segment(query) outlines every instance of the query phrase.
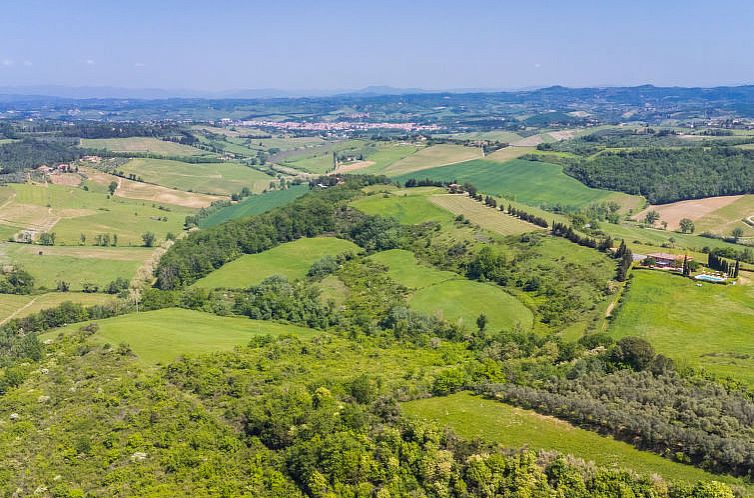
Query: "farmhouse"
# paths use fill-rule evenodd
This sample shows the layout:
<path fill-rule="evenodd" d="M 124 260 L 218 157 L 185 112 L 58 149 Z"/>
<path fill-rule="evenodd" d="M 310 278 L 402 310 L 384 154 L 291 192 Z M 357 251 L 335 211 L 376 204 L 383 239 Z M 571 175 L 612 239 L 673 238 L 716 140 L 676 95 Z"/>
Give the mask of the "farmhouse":
<path fill-rule="evenodd" d="M 646 256 L 655 260 L 656 266 L 667 267 L 679 267 L 683 265 L 683 261 L 685 256 L 690 262 L 693 258 L 682 255 L 673 254 L 665 253 L 651 253 Z"/>

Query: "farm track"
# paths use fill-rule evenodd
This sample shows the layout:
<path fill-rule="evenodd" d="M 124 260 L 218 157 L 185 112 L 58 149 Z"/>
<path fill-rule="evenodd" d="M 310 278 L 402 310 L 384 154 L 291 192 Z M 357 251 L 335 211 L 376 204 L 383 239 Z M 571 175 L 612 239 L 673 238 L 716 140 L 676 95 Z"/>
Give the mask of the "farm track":
<path fill-rule="evenodd" d="M 4 325 L 6 323 L 11 320 L 26 309 L 30 307 L 36 302 L 37 298 L 35 297 L 30 301 L 23 306 L 19 308 L 11 314 L 4 319 L 0 321 L 0 326 Z"/>

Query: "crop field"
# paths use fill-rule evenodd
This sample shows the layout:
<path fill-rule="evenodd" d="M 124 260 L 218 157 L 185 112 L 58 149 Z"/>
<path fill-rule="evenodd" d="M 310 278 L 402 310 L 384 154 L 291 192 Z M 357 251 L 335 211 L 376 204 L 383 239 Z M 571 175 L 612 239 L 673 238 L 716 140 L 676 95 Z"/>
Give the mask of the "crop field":
<path fill-rule="evenodd" d="M 44 309 L 55 307 L 64 302 L 68 301 L 86 306 L 105 304 L 114 298 L 110 295 L 101 293 L 61 292 L 52 292 L 39 295 L 3 295 L 0 301 L 0 325 L 11 318 L 21 318 L 40 311 Z"/>
<path fill-rule="evenodd" d="M 419 146 L 408 144 L 391 144 L 379 144 L 378 149 L 374 152 L 367 155 L 365 158 L 373 163 L 369 166 L 361 171 L 364 173 L 381 174 L 391 165 L 411 155 L 420 150 Z"/>
<path fill-rule="evenodd" d="M 513 160 L 503 163 L 484 160 L 476 160 L 453 165 L 424 170 L 418 177 L 444 181 L 470 182 L 482 191 L 536 206 L 561 204 L 582 207 L 592 203 L 606 201 L 615 201 L 621 204 L 624 209 L 636 208 L 642 204 L 642 199 L 637 196 L 591 188 L 564 173 L 559 165 L 536 161 Z M 404 175 L 395 179 L 402 182 L 418 175 Z"/>
<path fill-rule="evenodd" d="M 333 170 L 333 152 L 340 153 L 348 151 L 352 151 L 356 152 L 362 150 L 368 143 L 362 140 L 343 140 L 334 142 L 325 142 L 317 145 L 309 146 L 299 149 L 284 151 L 272 157 L 271 161 L 281 164 L 288 167 L 307 172 L 318 174 L 323 174 Z"/>
<path fill-rule="evenodd" d="M 468 147 L 457 145 L 439 144 L 422 149 L 390 165 L 383 169 L 382 173 L 389 176 L 398 176 L 444 165 L 459 163 L 482 157 L 481 149 L 473 147 Z"/>
<path fill-rule="evenodd" d="M 216 351 L 229 350 L 238 345 L 246 344 L 253 336 L 292 334 L 304 337 L 315 335 L 318 331 L 293 325 L 235 317 L 224 317 L 192 310 L 172 308 L 126 315 L 97 321 L 99 328 L 98 332 L 92 336 L 92 340 L 100 344 L 109 343 L 114 346 L 124 343 L 129 345 L 142 363 L 146 366 L 169 362 L 183 354 L 192 354 Z M 83 324 L 76 324 L 42 335 L 47 338 L 53 338 L 60 332 L 69 334 L 78 330 Z"/>
<path fill-rule="evenodd" d="M 448 211 L 432 203 L 427 195 L 444 193 L 445 189 L 431 188 L 418 188 L 394 190 L 386 194 L 377 193 L 357 200 L 351 203 L 353 207 L 369 215 L 379 215 L 394 218 L 403 224 L 416 224 L 428 221 L 434 221 L 444 224 L 452 223 L 455 216 Z"/>
<path fill-rule="evenodd" d="M 494 208 L 488 207 L 472 199 L 466 195 L 450 194 L 429 196 L 431 202 L 457 215 L 462 215 L 467 219 L 483 228 L 502 235 L 513 235 L 545 229 L 501 212 Z"/>
<path fill-rule="evenodd" d="M 86 169 L 85 173 L 87 177 L 87 187 L 91 190 L 97 190 L 104 193 L 111 182 L 116 181 L 118 185 L 115 195 L 119 197 L 141 200 L 190 208 L 199 208 L 208 206 L 215 200 L 223 199 L 225 197 L 209 195 L 195 192 L 189 192 L 168 188 L 163 186 L 134 181 L 112 175 L 91 169 Z"/>
<path fill-rule="evenodd" d="M 741 203 L 745 196 L 737 195 L 735 196 L 724 196 L 687 200 L 666 204 L 649 206 L 637 214 L 633 219 L 642 220 L 649 211 L 657 211 L 660 216 L 660 221 L 654 224 L 658 227 L 662 221 L 668 222 L 668 230 L 678 230 L 680 219 L 687 218 L 695 222 L 710 216 L 714 216 L 705 224 L 716 233 L 719 227 L 715 222 L 720 222 L 724 225 L 738 222 L 742 225 L 746 225 L 740 220 L 754 214 L 754 196 Z M 723 212 L 715 216 L 721 209 Z M 753 208 L 747 211 L 746 207 Z M 725 209 L 734 206 L 730 209 Z"/>
<path fill-rule="evenodd" d="M 751 335 L 751 326 L 754 321 L 754 287 L 751 273 L 742 272 L 742 284 L 734 285 L 703 284 L 700 288 L 694 282 L 686 278 L 657 271 L 637 270 L 634 275 L 622 307 L 618 309 L 615 318 L 608 330 L 615 338 L 631 335 L 643 337 L 650 341 L 658 351 L 676 360 L 679 364 L 705 368 L 714 373 L 740 379 L 754 387 L 754 340 Z"/>
<path fill-rule="evenodd" d="M 81 139 L 81 146 L 85 148 L 102 149 L 118 152 L 150 153 L 168 156 L 197 156 L 208 155 L 207 152 L 193 147 L 173 142 L 164 141 L 156 138 L 148 137 L 130 137 L 128 138 L 90 139 Z"/>
<path fill-rule="evenodd" d="M 215 226 L 229 220 L 249 216 L 261 214 L 270 210 L 287 204 L 299 197 L 309 192 L 307 185 L 295 185 L 287 189 L 270 191 L 263 194 L 255 195 L 249 197 L 240 202 L 217 211 L 199 222 L 200 228 L 206 228 Z"/>
<path fill-rule="evenodd" d="M 738 228 L 742 229 L 745 237 L 754 237 L 754 227 L 742 220 L 749 219 L 754 223 L 754 195 L 743 195 L 733 202 L 717 209 L 702 217 L 696 221 L 696 231 L 701 232 L 708 231 L 724 235 L 730 235 L 733 229 Z"/>
<path fill-rule="evenodd" d="M 30 229 L 38 232 L 51 231 L 56 233 L 56 244 L 79 245 L 82 233 L 86 238 L 86 244 L 93 244 L 96 234 L 118 234 L 118 245 L 142 245 L 141 234 L 148 231 L 154 232 L 161 240 L 168 232 L 180 233 L 186 216 L 194 211 L 177 206 L 161 209 L 158 204 L 116 197 L 110 198 L 104 192 L 86 191 L 81 188 L 58 185 L 13 184 L 11 188 L 14 194 L 13 199 L 0 211 L 0 224 L 19 229 Z"/>
<path fill-rule="evenodd" d="M 101 288 L 119 277 L 131 280 L 140 266 L 151 256 L 152 250 L 147 248 L 105 247 L 87 247 L 65 246 L 54 247 L 7 243 L 0 247 L 0 252 L 5 252 L 5 259 L 21 266 L 35 277 L 35 286 L 39 288 L 55 289 L 58 281 L 69 281 L 71 290 L 82 290 L 82 283 L 93 283 Z"/>
<path fill-rule="evenodd" d="M 195 164 L 166 160 L 136 158 L 118 168 L 126 174 L 134 174 L 147 182 L 179 190 L 219 195 L 228 195 L 239 192 L 243 187 L 248 187 L 254 192 L 260 192 L 267 187 L 274 178 L 259 171 L 237 163 L 203 163 Z"/>
<path fill-rule="evenodd" d="M 536 147 L 521 147 L 509 146 L 491 153 L 484 158 L 488 160 L 499 162 L 505 162 L 514 159 L 516 159 L 524 155 L 533 153 L 537 151 Z"/>
<path fill-rule="evenodd" d="M 304 238 L 280 245 L 262 253 L 245 255 L 224 265 L 198 281 L 193 285 L 204 288 L 246 288 L 259 283 L 266 278 L 273 275 L 282 275 L 291 280 L 303 278 L 313 263 L 328 255 L 333 256 L 347 252 L 359 253 L 361 249 L 350 241 L 329 237 L 319 237 L 315 238 Z"/>
<path fill-rule="evenodd" d="M 691 481 L 712 479 L 738 484 L 743 482 L 726 476 L 713 475 L 695 467 L 674 462 L 657 455 L 636 449 L 631 445 L 574 426 L 566 422 L 528 410 L 518 408 L 493 400 L 486 399 L 465 392 L 443 397 L 436 397 L 401 403 L 401 409 L 405 415 L 439 423 L 451 429 L 458 435 L 467 439 L 480 439 L 513 448 L 527 447 L 534 450 L 553 450 L 602 465 L 630 469 L 643 474 L 658 474 L 669 480 L 680 480 Z"/>
<path fill-rule="evenodd" d="M 459 324 L 467 328 L 476 328 L 476 319 L 482 313 L 487 314 L 489 330 L 511 329 L 517 324 L 526 329 L 531 328 L 533 317 L 531 311 L 515 298 L 495 285 L 471 281 L 451 272 L 438 270 L 420 264 L 411 252 L 403 250 L 393 250 L 375 254 L 370 258 L 389 267 L 389 275 L 395 280 L 413 291 L 409 298 L 410 308 Z"/>

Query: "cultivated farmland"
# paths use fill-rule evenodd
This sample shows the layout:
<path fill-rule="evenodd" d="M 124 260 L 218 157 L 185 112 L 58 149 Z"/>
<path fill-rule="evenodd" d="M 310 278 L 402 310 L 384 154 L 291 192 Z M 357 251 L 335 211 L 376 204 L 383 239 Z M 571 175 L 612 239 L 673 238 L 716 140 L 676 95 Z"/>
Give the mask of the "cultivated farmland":
<path fill-rule="evenodd" d="M 390 165 L 383 169 L 382 173 L 389 176 L 396 176 L 413 173 L 431 168 L 468 161 L 474 159 L 478 159 L 482 157 L 482 152 L 480 148 L 470 147 L 455 145 L 440 144 L 428 147 L 420 150 Z"/>
<path fill-rule="evenodd" d="M 514 235 L 544 229 L 540 227 L 506 214 L 494 208 L 485 205 L 472 199 L 466 195 L 450 194 L 429 196 L 429 201 L 457 215 L 462 215 L 467 219 L 483 228 L 502 235 Z"/>
<path fill-rule="evenodd" d="M 98 149 L 103 149 L 115 152 L 149 153 L 167 156 L 196 156 L 207 155 L 207 152 L 201 150 L 190 146 L 162 140 L 150 137 L 130 137 L 128 138 L 88 139 L 81 139 L 81 146 L 85 148 Z"/>

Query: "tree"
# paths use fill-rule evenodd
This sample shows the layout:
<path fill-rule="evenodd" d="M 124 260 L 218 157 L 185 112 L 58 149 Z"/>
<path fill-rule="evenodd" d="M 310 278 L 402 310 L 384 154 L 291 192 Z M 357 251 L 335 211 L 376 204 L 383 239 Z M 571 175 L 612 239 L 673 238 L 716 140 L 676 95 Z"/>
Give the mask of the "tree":
<path fill-rule="evenodd" d="M 731 234 L 735 241 L 735 242 L 739 242 L 739 240 L 743 235 L 743 229 L 739 227 L 737 227 L 732 230 Z"/>
<path fill-rule="evenodd" d="M 655 210 L 650 210 L 645 216 L 644 220 L 646 224 L 652 225 L 657 221 L 660 219 L 660 213 Z"/>
<path fill-rule="evenodd" d="M 482 313 L 477 317 L 476 322 L 477 326 L 479 330 L 480 331 L 484 331 L 486 327 L 488 320 L 488 319 L 485 313 Z"/>
<path fill-rule="evenodd" d="M 628 336 L 623 338 L 617 342 L 610 355 L 610 359 L 616 364 L 631 368 L 636 371 L 641 371 L 647 368 L 650 364 L 655 356 L 654 350 L 649 342 L 641 338 L 632 336 Z"/>
<path fill-rule="evenodd" d="M 56 234 L 53 232 L 44 232 L 40 234 L 39 239 L 39 244 L 47 246 L 52 246 L 55 244 Z"/>
<path fill-rule="evenodd" d="M 113 181 L 109 184 L 108 189 L 110 195 L 114 195 L 114 194 L 118 187 L 118 183 L 115 181 Z"/>
<path fill-rule="evenodd" d="M 153 247 L 155 243 L 156 239 L 156 235 L 152 232 L 146 232 L 141 235 L 142 240 L 145 247 Z"/>
<path fill-rule="evenodd" d="M 688 218 L 684 218 L 680 220 L 679 225 L 682 232 L 683 233 L 693 233 L 695 230 L 695 225 L 693 221 Z"/>

